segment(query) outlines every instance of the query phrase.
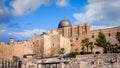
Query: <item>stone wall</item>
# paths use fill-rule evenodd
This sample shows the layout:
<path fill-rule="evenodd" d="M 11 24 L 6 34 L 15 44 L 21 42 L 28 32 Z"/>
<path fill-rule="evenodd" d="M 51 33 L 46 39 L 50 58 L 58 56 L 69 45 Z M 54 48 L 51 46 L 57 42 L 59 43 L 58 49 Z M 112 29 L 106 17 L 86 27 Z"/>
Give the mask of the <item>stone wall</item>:
<path fill-rule="evenodd" d="M 43 57 L 44 45 L 43 47 L 44 43 L 44 38 L 45 37 L 41 36 L 37 35 L 39 36 L 33 36 L 33 39 L 32 37 L 34 47 L 33 48 L 34 54 L 36 54 L 36 56 L 41 57 L 39 56 Z"/>
<path fill-rule="evenodd" d="M 86 23 L 84 24 L 77 25 L 66 27 L 61 28 L 50 30 L 49 29 L 48 34 L 51 32 L 56 31 L 60 33 L 58 34 L 60 34 L 64 37 L 68 38 L 70 40 L 71 46 L 71 51 L 80 50 L 81 50 L 81 46 L 82 48 L 81 44 L 81 40 L 85 38 L 89 38 L 90 40 L 91 41 L 95 43 L 96 42 L 95 39 L 97 38 L 100 31 L 104 33 L 107 39 L 107 41 L 109 41 L 114 44 L 119 44 L 116 38 L 116 33 L 119 32 L 120 32 L 120 27 L 109 28 L 96 30 L 92 30 L 90 25 Z M 98 48 L 99 50 L 99 47 L 95 45 L 94 44 L 95 48 L 95 50 L 96 52 Z M 94 36 L 94 38 L 91 37 Z"/>
<path fill-rule="evenodd" d="M 21 42 L 16 42 L 12 45 L 13 47 L 14 53 L 13 51 L 14 55 L 14 56 L 23 57 L 23 55 L 29 54 L 33 54 L 33 43 L 30 41 L 25 41 Z"/>
<path fill-rule="evenodd" d="M 68 38 L 64 37 L 55 30 L 48 32 L 48 34 L 44 34 L 39 36 L 40 35 L 34 35 L 37 37 L 33 37 L 34 43 L 34 50 L 35 54 L 39 55 L 40 57 L 42 55 L 44 57 L 52 56 L 56 56 L 60 53 L 60 49 L 63 48 L 65 49 L 65 52 L 66 54 L 71 52 L 70 41 Z"/>
<path fill-rule="evenodd" d="M 98 34 L 100 31 L 104 33 L 108 41 L 109 41 L 114 44 L 119 44 L 118 40 L 116 38 L 116 33 L 119 32 L 120 32 L 120 27 L 116 27 L 114 28 L 110 28 L 98 30 L 93 30 L 92 32 L 96 39 L 98 35 Z M 110 36 L 109 37 L 109 35 L 110 35 Z"/>
<path fill-rule="evenodd" d="M 43 35 L 44 39 L 44 45 L 41 46 L 45 46 L 43 48 L 43 55 L 44 57 L 51 56 L 51 37 L 47 35 Z"/>
<path fill-rule="evenodd" d="M 71 44 L 69 39 L 61 36 L 60 34 L 60 49 L 63 48 L 65 49 L 65 54 L 67 54 L 71 52 Z"/>
<path fill-rule="evenodd" d="M 1 42 L 0 45 L 0 57 L 2 57 L 7 60 L 9 60 L 13 58 L 13 56 L 23 57 L 23 55 L 28 54 L 33 54 L 33 45 L 31 41 L 25 41 L 21 42 L 15 42 L 10 44 L 6 44 Z"/>
<path fill-rule="evenodd" d="M 120 32 L 120 27 L 110 28 L 98 30 L 91 30 L 91 29 L 90 25 L 86 24 L 81 24 L 83 25 L 78 25 L 72 26 L 61 28 L 50 30 L 45 34 L 37 35 L 32 36 L 32 39 L 28 41 L 26 41 L 14 42 L 14 39 L 12 38 L 11 37 L 10 41 L 11 39 L 10 44 L 7 44 L 0 42 L 0 56 L 3 56 L 7 58 L 12 58 L 12 56 L 17 56 L 21 57 L 25 54 L 36 54 L 36 56 L 42 56 L 40 57 L 49 56 L 53 56 L 59 54 L 60 49 L 63 48 L 64 48 L 66 53 L 68 53 L 72 51 L 79 50 L 81 50 L 82 46 L 81 45 L 81 40 L 85 38 L 89 38 L 91 40 L 89 41 L 95 42 L 96 37 L 97 39 L 98 34 L 100 31 L 104 33 L 106 36 L 107 40 L 114 44 L 118 44 L 119 46 L 119 44 L 115 36 L 117 32 Z M 93 51 L 101 51 L 102 53 L 102 48 L 99 47 L 95 45 Z M 94 36 L 94 38 L 91 37 Z"/>
<path fill-rule="evenodd" d="M 68 68 L 119 68 L 120 67 L 119 63 L 120 65 L 120 54 L 100 54 L 98 55 L 89 55 L 77 56 L 76 58 L 70 59 L 70 63 L 65 66 Z"/>
<path fill-rule="evenodd" d="M 3 59 L 3 58 L 7 60 L 12 60 L 12 58 L 14 54 L 13 51 L 14 53 L 13 46 L 8 45 L 4 43 L 0 42 L 0 58 Z"/>
<path fill-rule="evenodd" d="M 91 54 L 93 55 L 79 55 L 75 58 L 61 58 L 60 60 L 60 57 L 45 58 L 43 59 L 33 59 L 27 58 L 29 59 L 24 59 L 23 62 L 26 62 L 21 65 L 27 68 L 29 68 L 29 66 L 32 66 L 34 68 L 53 68 L 57 66 L 57 68 L 120 68 L 120 54 L 101 54 L 95 55 Z"/>

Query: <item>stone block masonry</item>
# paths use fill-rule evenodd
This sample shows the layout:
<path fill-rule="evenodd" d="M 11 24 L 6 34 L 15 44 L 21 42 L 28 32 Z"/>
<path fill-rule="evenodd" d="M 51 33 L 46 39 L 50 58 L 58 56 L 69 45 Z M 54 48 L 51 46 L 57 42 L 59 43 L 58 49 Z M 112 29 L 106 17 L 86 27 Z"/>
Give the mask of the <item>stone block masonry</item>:
<path fill-rule="evenodd" d="M 21 62 L 24 62 L 23 64 L 22 66 L 25 68 L 30 68 L 28 67 L 32 66 L 32 68 L 120 68 L 120 54 L 99 54 L 97 55 L 79 55 L 75 58 L 62 58 L 61 56 L 61 60 L 59 57 L 55 57 L 40 59 L 29 59 L 31 58 L 27 59 L 27 58 L 23 60 L 27 60 L 25 62 L 24 61 Z"/>
<path fill-rule="evenodd" d="M 16 42 L 15 43 L 14 38 L 10 38 L 10 43 L 8 44 L 1 42 L 0 43 L 0 58 L 2 58 L 8 60 L 12 60 L 13 55 L 14 56 L 21 57 L 21 58 L 25 55 L 30 54 L 34 54 L 39 57 L 47 57 L 58 56 L 60 53 L 61 48 L 64 48 L 64 52 L 66 52 L 63 54 L 67 54 L 73 51 L 81 51 L 82 46 L 81 44 L 81 40 L 85 38 L 89 38 L 91 42 L 95 43 L 96 42 L 95 39 L 97 38 L 100 31 L 104 33 L 107 39 L 108 42 L 109 40 L 112 44 L 116 44 L 120 45 L 120 44 L 116 38 L 116 33 L 119 32 L 120 32 L 120 27 L 109 28 L 105 29 L 96 30 L 92 30 L 90 25 L 86 23 L 85 24 L 81 24 L 72 26 L 70 22 L 70 21 L 65 19 L 65 20 L 60 21 L 59 26 L 58 24 L 58 28 L 51 30 L 49 30 L 45 33 L 38 35 L 33 35 L 31 40 L 20 41 Z M 97 52 L 98 51 L 102 53 L 103 52 L 103 48 L 96 45 L 92 45 L 94 46 L 93 51 L 93 52 Z M 85 49 L 86 51 L 86 46 Z M 90 52 L 90 47 L 89 50 Z M 94 35 L 94 39 L 93 37 Z"/>

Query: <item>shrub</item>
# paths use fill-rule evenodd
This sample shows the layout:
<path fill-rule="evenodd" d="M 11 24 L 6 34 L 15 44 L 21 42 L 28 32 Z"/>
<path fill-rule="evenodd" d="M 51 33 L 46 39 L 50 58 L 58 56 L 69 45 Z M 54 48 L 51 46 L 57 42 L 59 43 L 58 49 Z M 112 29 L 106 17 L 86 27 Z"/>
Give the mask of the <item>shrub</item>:
<path fill-rule="evenodd" d="M 92 52 L 85 52 L 81 51 L 80 53 L 81 55 L 88 54 L 92 54 Z"/>
<path fill-rule="evenodd" d="M 60 49 L 60 54 L 64 54 L 65 53 L 65 49 L 63 48 Z"/>
<path fill-rule="evenodd" d="M 75 58 L 77 54 L 78 55 L 81 53 L 77 52 L 71 52 L 69 55 L 70 58 Z"/>
<path fill-rule="evenodd" d="M 98 51 L 96 51 L 95 54 L 100 54 L 100 52 Z"/>
<path fill-rule="evenodd" d="M 82 51 L 79 53 L 82 55 L 84 55 L 84 52 Z"/>

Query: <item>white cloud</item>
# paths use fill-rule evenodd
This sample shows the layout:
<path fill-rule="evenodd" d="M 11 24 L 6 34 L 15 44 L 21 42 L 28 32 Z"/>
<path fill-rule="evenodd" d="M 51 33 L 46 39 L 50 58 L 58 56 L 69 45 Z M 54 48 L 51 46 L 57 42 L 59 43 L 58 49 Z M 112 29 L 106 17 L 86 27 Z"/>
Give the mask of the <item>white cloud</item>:
<path fill-rule="evenodd" d="M 7 31 L 5 26 L 1 25 L 0 26 L 0 34 L 5 33 L 3 32 Z"/>
<path fill-rule="evenodd" d="M 87 22 L 87 18 L 86 18 L 85 14 L 81 13 L 75 13 L 72 15 L 76 18 L 75 19 L 79 20 L 75 23 L 79 24 L 77 23 L 81 24 Z"/>
<path fill-rule="evenodd" d="M 56 5 L 60 7 L 64 7 L 69 6 L 69 0 L 57 0 L 56 3 Z"/>
<path fill-rule="evenodd" d="M 45 30 L 39 29 L 35 29 L 31 30 L 25 30 L 21 32 L 12 32 L 7 34 L 19 37 L 30 37 L 34 34 L 37 34 L 38 35 L 42 33 L 43 32 L 47 32 Z"/>
<path fill-rule="evenodd" d="M 120 5 L 119 7 L 120 3 L 120 0 L 88 0 L 88 2 L 89 2 L 87 6 L 85 6 L 86 10 L 86 12 L 84 13 L 74 13 L 73 16 L 78 20 L 77 23 L 91 22 L 89 23 L 95 26 L 108 26 L 106 27 L 115 26 L 120 26 Z"/>
<path fill-rule="evenodd" d="M 6 31 L 5 29 L 0 29 L 0 34 Z"/>
<path fill-rule="evenodd" d="M 113 26 L 108 26 L 100 25 L 94 26 L 93 24 L 92 29 L 97 30 L 98 29 L 102 29 L 111 28 Z"/>
<path fill-rule="evenodd" d="M 46 5 L 49 4 L 50 0 L 16 0 L 14 1 L 13 1 L 11 5 L 12 5 L 13 9 L 13 15 L 17 16 L 21 16 L 25 14 L 28 14 L 34 11 L 42 5 Z"/>
<path fill-rule="evenodd" d="M 55 2 L 58 7 L 65 7 L 69 5 L 69 0 L 55 0 L 57 1 L 51 0 L 14 0 L 10 1 L 10 7 L 6 6 L 5 5 L 6 0 L 1 0 L 0 3 L 0 15 L 2 16 L 6 16 L 7 18 L 8 14 L 10 18 L 10 16 L 13 17 L 17 17 L 32 13 L 33 12 L 35 11 L 43 5 L 49 5 L 53 2 Z M 2 15 L 5 14 L 7 15 Z"/>
<path fill-rule="evenodd" d="M 9 22 L 10 20 L 11 19 L 12 19 L 11 13 L 10 12 L 6 6 L 5 5 L 5 0 L 0 0 L 0 24 L 3 24 L 5 22 Z"/>

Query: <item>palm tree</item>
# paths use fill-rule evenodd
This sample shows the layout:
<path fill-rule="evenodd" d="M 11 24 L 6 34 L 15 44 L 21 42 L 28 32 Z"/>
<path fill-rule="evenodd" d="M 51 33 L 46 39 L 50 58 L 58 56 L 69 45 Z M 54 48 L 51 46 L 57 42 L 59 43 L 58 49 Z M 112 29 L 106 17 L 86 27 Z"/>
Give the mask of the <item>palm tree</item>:
<path fill-rule="evenodd" d="M 112 50 L 112 45 L 108 40 L 107 45 L 107 51 L 111 52 Z"/>
<path fill-rule="evenodd" d="M 85 40 L 83 40 L 81 41 L 82 45 L 82 50 L 84 54 L 85 48 Z"/>
<path fill-rule="evenodd" d="M 120 32 L 117 32 L 116 34 L 116 38 L 119 42 L 120 44 Z"/>
<path fill-rule="evenodd" d="M 88 53 L 89 43 L 89 39 L 88 38 L 84 38 L 81 43 L 84 45 L 82 46 L 86 46 L 87 50 Z"/>
<path fill-rule="evenodd" d="M 89 46 L 89 39 L 87 38 L 85 38 L 85 45 L 87 49 L 87 53 L 88 52 Z"/>
<path fill-rule="evenodd" d="M 93 43 L 94 42 L 89 42 L 91 53 L 93 52 L 93 47 L 94 49 Z"/>

